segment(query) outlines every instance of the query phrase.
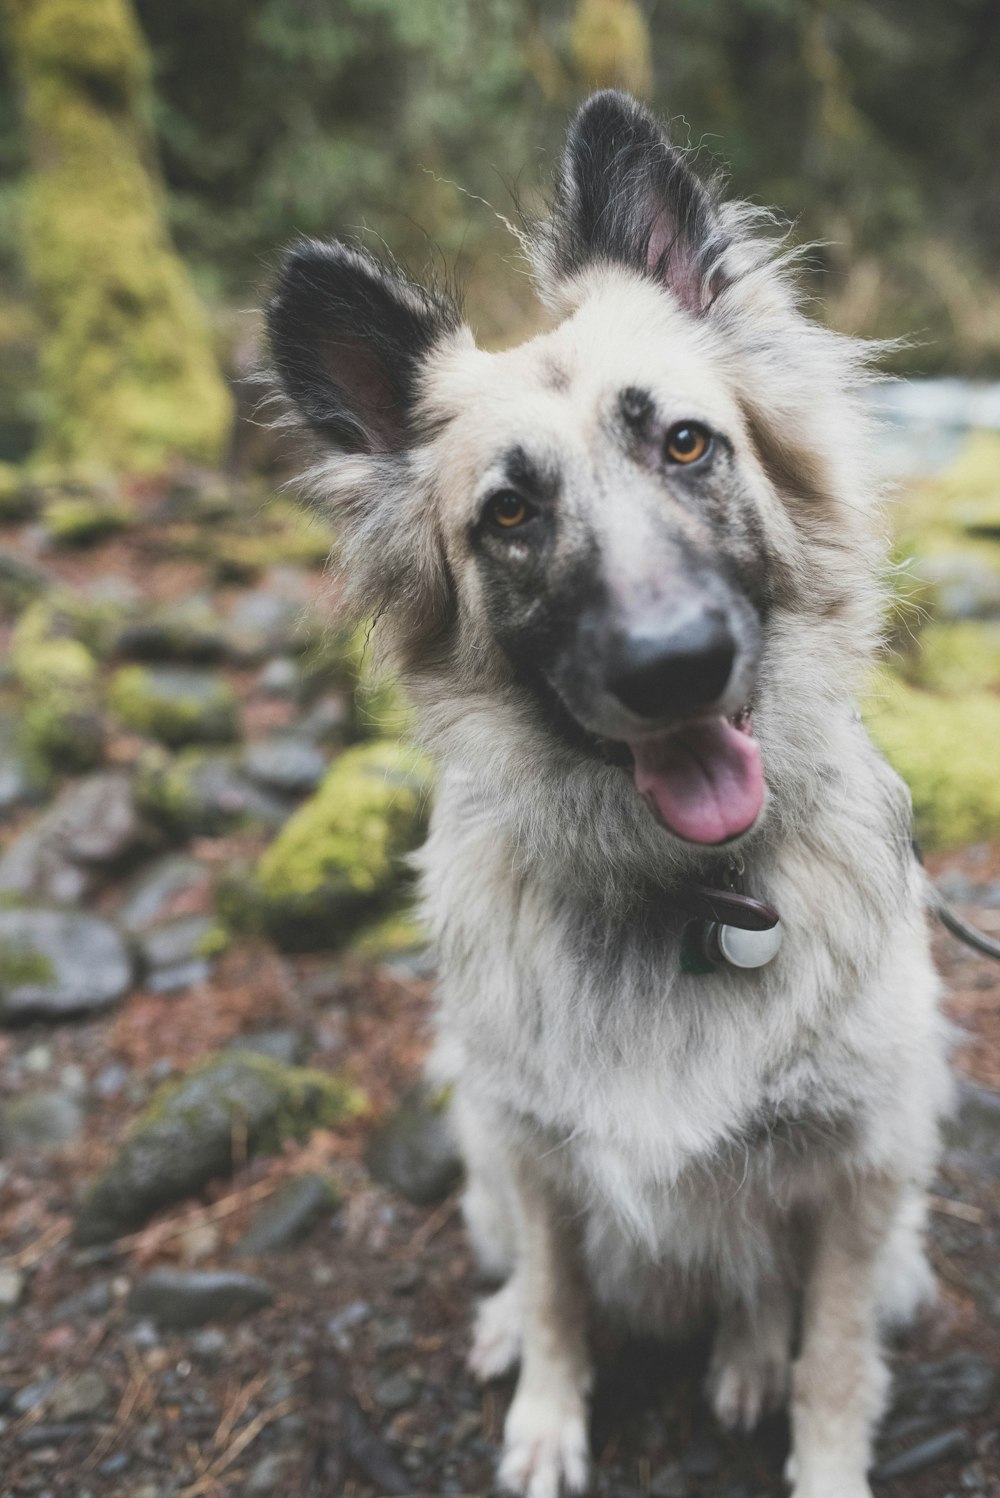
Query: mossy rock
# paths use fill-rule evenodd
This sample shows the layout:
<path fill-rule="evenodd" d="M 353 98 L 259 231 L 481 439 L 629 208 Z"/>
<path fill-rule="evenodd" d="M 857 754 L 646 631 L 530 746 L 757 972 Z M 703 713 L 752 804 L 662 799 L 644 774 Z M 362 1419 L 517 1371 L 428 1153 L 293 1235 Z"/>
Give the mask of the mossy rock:
<path fill-rule="evenodd" d="M 211 1179 L 232 1173 L 235 1149 L 244 1154 L 276 1153 L 286 1139 L 303 1140 L 317 1127 L 332 1128 L 364 1110 L 364 1097 L 349 1083 L 316 1070 L 284 1064 L 247 1050 L 217 1054 L 178 1081 L 161 1087 L 131 1131 L 113 1163 L 86 1193 L 76 1214 L 75 1237 L 80 1244 L 103 1243 L 142 1225 L 158 1209 L 200 1191 Z"/>
<path fill-rule="evenodd" d="M 33 517 L 38 510 L 38 496 L 21 471 L 12 464 L 0 463 L 0 524 L 16 523 Z"/>
<path fill-rule="evenodd" d="M 918 651 L 902 666 L 902 674 L 914 685 L 950 696 L 1000 687 L 1000 622 L 963 621 L 952 623 L 931 623 L 921 632 Z"/>
<path fill-rule="evenodd" d="M 174 756 L 155 748 L 141 758 L 135 778 L 136 804 L 150 821 L 173 836 L 215 835 L 236 829 L 257 828 L 274 831 L 288 819 L 288 805 L 254 785 L 240 770 L 237 756 L 233 753 L 190 748 Z"/>
<path fill-rule="evenodd" d="M 335 760 L 316 794 L 300 806 L 259 862 L 255 883 L 248 892 L 243 909 L 251 924 L 258 924 L 286 946 L 340 947 L 361 925 L 388 909 L 398 898 L 405 881 L 404 856 L 416 846 L 424 832 L 431 779 L 430 765 L 418 752 L 397 742 L 378 741 L 348 750 Z"/>
<path fill-rule="evenodd" d="M 66 548 L 80 548 L 96 544 L 128 528 L 133 522 L 133 516 L 129 509 L 117 500 L 96 497 L 80 498 L 67 497 L 52 500 L 45 505 L 42 516 L 44 528 L 55 545 Z"/>
<path fill-rule="evenodd" d="M 136 665 L 123 667 L 114 674 L 109 687 L 109 705 L 125 726 L 174 747 L 197 742 L 227 742 L 236 738 L 240 726 L 235 693 L 227 681 L 217 674 L 175 667 L 145 667 Z"/>
<path fill-rule="evenodd" d="M 245 528 L 220 530 L 212 540 L 218 581 L 250 582 L 261 572 L 279 563 L 319 569 L 328 563 L 333 543 L 333 536 L 328 526 L 317 516 L 289 500 L 273 499 L 256 514 L 251 533 Z"/>
<path fill-rule="evenodd" d="M 48 637 L 31 616 L 36 607 L 45 614 L 48 600 L 40 600 L 24 617 L 14 633 L 10 656 L 12 667 L 27 697 L 23 720 L 25 746 L 47 765 L 82 770 L 99 763 L 103 748 L 104 730 L 96 663 L 88 648 L 78 639 L 57 635 Z"/>
<path fill-rule="evenodd" d="M 874 740 L 911 788 L 917 834 L 928 848 L 946 848 L 1000 836 L 1000 702 L 1000 697 L 981 690 L 951 697 L 918 689 L 886 671 L 880 673 L 864 712 Z"/>
<path fill-rule="evenodd" d="M 64 588 L 56 588 L 32 602 L 19 619 L 12 638 L 11 651 L 15 664 L 19 654 L 28 654 L 36 646 L 53 640 L 68 639 L 82 643 L 91 654 L 99 657 L 111 650 L 115 628 L 121 612 L 120 608 L 105 602 L 96 602 Z"/>

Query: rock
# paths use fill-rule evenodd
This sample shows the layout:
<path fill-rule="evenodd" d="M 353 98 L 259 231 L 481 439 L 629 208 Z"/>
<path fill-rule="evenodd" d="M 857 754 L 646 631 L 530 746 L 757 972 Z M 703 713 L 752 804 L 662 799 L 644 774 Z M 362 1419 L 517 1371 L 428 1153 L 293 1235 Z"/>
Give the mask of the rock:
<path fill-rule="evenodd" d="M 947 620 L 992 619 L 1000 618 L 1000 576 L 988 560 L 971 553 L 957 551 L 951 554 L 914 558 L 911 564 L 911 571 L 917 582 L 931 591 L 935 616 Z"/>
<path fill-rule="evenodd" d="M 286 1064 L 297 1063 L 301 1061 L 306 1049 L 305 1038 L 300 1032 L 286 1029 L 275 1029 L 242 1035 L 233 1040 L 229 1048 L 232 1051 L 249 1051 Z"/>
<path fill-rule="evenodd" d="M 208 884 L 208 872 L 204 864 L 187 854 L 169 854 L 160 858 L 143 870 L 129 885 L 123 902 L 116 914 L 117 923 L 129 933 L 139 933 L 165 918 L 179 897 L 198 891 Z"/>
<path fill-rule="evenodd" d="M 267 1283 L 259 1278 L 235 1271 L 184 1271 L 163 1268 L 153 1271 L 137 1283 L 129 1298 L 128 1309 L 132 1315 L 147 1317 L 163 1328 L 182 1329 L 204 1326 L 208 1322 L 238 1320 L 273 1303 L 273 1293 Z"/>
<path fill-rule="evenodd" d="M 67 856 L 77 862 L 92 864 L 114 864 L 133 853 L 145 843 L 146 835 L 134 802 L 130 777 L 123 773 L 114 771 L 91 776 L 72 787 L 61 797 L 46 818 Z"/>
<path fill-rule="evenodd" d="M 43 529 L 54 545 L 64 548 L 75 548 L 91 546 L 127 528 L 133 521 L 133 515 L 114 494 L 95 493 L 89 495 L 53 498 L 45 504 L 42 515 Z"/>
<path fill-rule="evenodd" d="M 53 586 L 53 581 L 46 573 L 24 560 L 5 551 L 0 553 L 0 611 L 15 612 L 22 609 Z"/>
<path fill-rule="evenodd" d="M 62 1300 L 48 1313 L 47 1319 L 53 1324 L 77 1320 L 83 1318 L 104 1317 L 112 1305 L 113 1296 L 111 1283 L 107 1280 L 98 1280 L 81 1291 Z"/>
<path fill-rule="evenodd" d="M 428 1205 L 443 1199 L 461 1177 L 462 1162 L 449 1125 L 446 1096 L 422 1085 L 406 1094 L 395 1111 L 386 1119 L 371 1138 L 365 1154 L 365 1161 L 372 1176 L 417 1205 Z"/>
<path fill-rule="evenodd" d="M 958 1088 L 958 1106 L 954 1116 L 946 1123 L 944 1164 L 959 1169 L 972 1175 L 1000 1180 L 1000 1092 L 963 1080 Z"/>
<path fill-rule="evenodd" d="M 418 1394 L 418 1387 L 415 1381 L 404 1373 L 394 1373 L 376 1383 L 372 1391 L 373 1400 L 383 1409 L 392 1412 L 405 1408 L 413 1404 Z"/>
<path fill-rule="evenodd" d="M 228 652 L 233 659 L 246 664 L 256 663 L 266 656 L 293 644 L 302 613 L 302 604 L 294 598 L 277 594 L 264 587 L 243 593 L 235 605 L 228 619 L 227 642 Z"/>
<path fill-rule="evenodd" d="M 266 1455 L 256 1462 L 243 1486 L 243 1492 L 251 1498 L 267 1498 L 267 1495 L 278 1494 L 284 1495 L 293 1491 L 293 1477 L 298 1466 L 298 1460 L 294 1453 L 282 1452 L 274 1452 Z"/>
<path fill-rule="evenodd" d="M 271 790 L 288 795 L 302 795 L 314 791 L 326 772 L 327 758 L 309 738 L 297 738 L 288 735 L 251 745 L 243 756 L 243 769 L 250 778 Z"/>
<path fill-rule="evenodd" d="M 217 927 L 213 916 L 193 915 L 177 917 L 150 927 L 139 938 L 139 951 L 146 974 L 147 985 L 153 992 L 164 992 L 206 980 L 212 971 L 208 946 Z"/>
<path fill-rule="evenodd" d="M 353 1343 L 352 1331 L 369 1319 L 372 1313 L 372 1306 L 367 1302 L 359 1300 L 350 1303 L 327 1321 L 326 1333 L 340 1352 L 350 1352 Z"/>
<path fill-rule="evenodd" d="M 0 1149 L 6 1153 L 24 1150 L 44 1151 L 61 1148 L 79 1136 L 83 1120 L 82 1109 L 76 1100 L 57 1090 L 39 1090 L 13 1098 L 0 1106 Z"/>
<path fill-rule="evenodd" d="M 362 1101 L 349 1085 L 318 1071 L 282 1065 L 257 1054 L 228 1052 L 208 1061 L 177 1082 L 161 1087 L 121 1148 L 115 1161 L 90 1189 L 79 1208 L 75 1234 L 78 1244 L 102 1243 L 139 1226 L 160 1207 L 194 1193 L 213 1177 L 228 1174 L 233 1167 L 233 1133 L 237 1129 L 248 1153 L 274 1151 L 286 1137 L 304 1138 L 314 1127 L 331 1126 L 357 1111 Z"/>
<path fill-rule="evenodd" d="M 681 1464 L 685 1472 L 696 1477 L 712 1477 L 722 1464 L 723 1454 L 718 1442 L 708 1435 L 702 1435 L 693 1439 L 690 1446 L 681 1457 Z"/>
<path fill-rule="evenodd" d="M 8 1268 L 0 1268 L 0 1316 L 14 1310 L 20 1302 L 25 1287 L 25 1277 L 22 1271 Z"/>
<path fill-rule="evenodd" d="M 155 608 L 127 622 L 119 633 L 116 644 L 117 654 L 145 661 L 166 661 L 211 662 L 219 659 L 225 653 L 227 638 L 226 624 L 214 610 L 209 595 L 196 594 Z"/>
<path fill-rule="evenodd" d="M 332 691 L 326 693 L 315 702 L 307 715 L 300 719 L 297 725 L 297 732 L 312 741 L 322 743 L 340 744 L 347 734 L 351 721 L 351 701 L 346 693 Z"/>
<path fill-rule="evenodd" d="M 229 741 L 238 734 L 238 714 L 235 694 L 227 681 L 216 673 L 180 667 L 126 666 L 114 674 L 109 689 L 109 703 L 123 724 L 137 732 L 156 738 L 173 747 L 191 743 Z"/>
<path fill-rule="evenodd" d="M 95 1079 L 94 1090 L 97 1096 L 103 1099 L 111 1099 L 120 1095 L 124 1090 L 129 1081 L 130 1075 L 129 1069 L 121 1062 L 111 1062 L 102 1068 Z"/>
<path fill-rule="evenodd" d="M 909 1475 L 945 1461 L 962 1459 L 969 1454 L 971 1445 L 968 1434 L 963 1428 L 955 1428 L 931 1437 L 878 1463 L 871 1474 L 878 1481 L 887 1481 Z"/>
<path fill-rule="evenodd" d="M 45 799 L 51 778 L 44 761 L 27 745 L 21 724 L 4 713 L 0 718 L 0 820 L 23 806 L 36 804 Z"/>
<path fill-rule="evenodd" d="M 42 1045 L 37 1045 L 29 1048 L 23 1055 L 21 1063 L 23 1071 L 30 1074 L 40 1075 L 50 1070 L 52 1065 L 52 1053 L 49 1047 Z"/>
<path fill-rule="evenodd" d="M 9 661 L 28 699 L 22 718 L 25 741 L 45 762 L 76 770 L 88 769 L 98 762 L 103 748 L 104 727 L 95 653 L 103 643 L 104 618 L 101 609 L 70 593 L 60 590 L 35 601 L 20 617 L 10 643 Z"/>
<path fill-rule="evenodd" d="M 75 903 L 98 879 L 95 870 L 118 863 L 144 845 L 149 836 L 136 808 L 129 777 L 119 771 L 93 775 L 69 787 L 52 808 L 8 848 L 0 861 L 0 890 L 21 895 Z"/>
<path fill-rule="evenodd" d="M 57 1380 L 47 1377 L 23 1386 L 19 1389 L 12 1402 L 11 1407 L 14 1413 L 18 1415 L 28 1414 L 44 1404 L 56 1387 Z"/>
<path fill-rule="evenodd" d="M 257 1211 L 247 1231 L 233 1250 L 237 1257 L 252 1257 L 270 1253 L 295 1244 L 307 1235 L 320 1219 L 333 1211 L 338 1202 L 338 1194 L 332 1182 L 326 1178 L 315 1174 L 303 1174 L 292 1179 Z"/>
<path fill-rule="evenodd" d="M 286 947 L 343 945 L 359 923 L 383 911 L 398 897 L 405 875 L 403 859 L 423 834 L 430 783 L 430 767 L 420 755 L 397 742 L 383 741 L 350 749 L 334 761 L 317 793 L 300 806 L 259 861 L 255 888 L 247 891 L 243 916 L 249 926 L 259 925 Z M 239 909 L 230 912 L 239 921 Z"/>
<path fill-rule="evenodd" d="M 649 1487 L 650 1498 L 687 1498 L 690 1491 L 690 1482 L 680 1463 L 672 1462 L 654 1472 L 650 1478 Z"/>
<path fill-rule="evenodd" d="M 215 835 L 238 828 L 260 827 L 266 830 L 276 830 L 288 819 L 290 806 L 255 785 L 241 773 L 235 756 L 229 753 L 190 749 L 174 757 L 151 753 L 141 764 L 136 786 L 137 799 L 145 814 L 171 834 L 180 836 Z"/>
<path fill-rule="evenodd" d="M 191 1339 L 191 1352 L 200 1364 L 209 1369 L 214 1369 L 222 1365 L 226 1358 L 230 1344 L 229 1339 L 226 1334 L 215 1328 L 205 1328 L 195 1333 Z"/>
<path fill-rule="evenodd" d="M 104 1008 L 121 998 L 132 983 L 132 959 L 118 931 L 107 920 L 65 910 L 0 908 L 0 1018 L 9 1023 L 33 1017 L 58 1018 Z"/>
<path fill-rule="evenodd" d="M 49 1403 L 46 1414 L 56 1422 L 83 1420 L 98 1414 L 109 1404 L 111 1392 L 106 1381 L 96 1369 L 89 1369 L 61 1380 Z"/>
<path fill-rule="evenodd" d="M 294 660 L 286 656 L 276 656 L 264 665 L 258 675 L 256 685 L 257 690 L 264 695 L 276 697 L 296 697 L 299 691 L 300 683 L 298 666 Z"/>
<path fill-rule="evenodd" d="M 910 1364 L 900 1368 L 896 1376 L 888 1433 L 902 1421 L 917 1417 L 932 1418 L 937 1422 L 972 1418 L 989 1410 L 1000 1395 L 1000 1368 L 973 1354 L 957 1353 L 939 1361 Z"/>

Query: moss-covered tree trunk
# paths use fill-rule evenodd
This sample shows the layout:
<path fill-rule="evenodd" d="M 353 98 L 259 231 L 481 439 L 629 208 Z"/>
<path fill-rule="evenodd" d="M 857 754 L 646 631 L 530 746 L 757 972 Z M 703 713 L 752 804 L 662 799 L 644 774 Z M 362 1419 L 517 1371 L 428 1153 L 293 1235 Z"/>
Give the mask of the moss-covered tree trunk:
<path fill-rule="evenodd" d="M 24 253 L 36 291 L 43 328 L 41 365 L 44 389 L 43 458 L 57 462 L 122 470 L 156 468 L 177 455 L 211 463 L 224 455 L 232 419 L 231 401 L 214 356 L 206 322 L 184 268 L 169 242 L 149 139 L 149 57 L 129 0 L 0 0 L 8 20 L 16 73 L 21 84 L 32 159 L 24 212 Z"/>

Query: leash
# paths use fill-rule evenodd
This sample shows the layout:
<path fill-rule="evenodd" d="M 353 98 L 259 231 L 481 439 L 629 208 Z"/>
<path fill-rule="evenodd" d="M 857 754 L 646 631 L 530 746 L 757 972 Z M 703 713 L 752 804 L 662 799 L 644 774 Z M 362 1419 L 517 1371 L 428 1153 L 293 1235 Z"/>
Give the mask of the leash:
<path fill-rule="evenodd" d="M 1000 962 L 1000 940 L 991 937 L 969 922 L 946 900 L 936 885 L 928 880 L 928 908 L 953 936 L 980 954 Z M 916 860 L 923 868 L 924 862 L 921 847 L 916 839 L 912 838 L 911 843 Z"/>

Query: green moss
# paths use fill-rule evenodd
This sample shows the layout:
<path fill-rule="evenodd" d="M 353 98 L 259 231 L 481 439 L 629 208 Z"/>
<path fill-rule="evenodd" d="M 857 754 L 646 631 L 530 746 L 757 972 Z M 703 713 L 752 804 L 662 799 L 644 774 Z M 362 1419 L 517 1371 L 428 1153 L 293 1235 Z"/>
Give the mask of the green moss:
<path fill-rule="evenodd" d="M 1000 686 L 1000 622 L 961 621 L 952 623 L 931 623 L 923 631 L 919 640 L 919 649 L 911 660 L 905 663 L 902 674 L 911 682 L 926 689 L 952 695 Z"/>
<path fill-rule="evenodd" d="M 99 761 L 104 741 L 96 662 L 81 640 L 66 637 L 40 638 L 39 617 L 23 620 L 15 632 L 10 655 L 12 668 L 26 695 L 23 723 L 25 745 L 45 763 L 73 769 L 88 769 Z M 43 611 L 47 600 L 38 600 Z"/>
<path fill-rule="evenodd" d="M 158 1208 L 196 1193 L 211 1179 L 231 1173 L 239 1142 L 239 1155 L 277 1152 L 286 1140 L 304 1140 L 314 1128 L 333 1128 L 363 1111 L 366 1099 L 352 1084 L 321 1071 L 287 1065 L 248 1051 L 222 1053 L 210 1058 L 176 1082 L 161 1087 L 129 1133 L 115 1160 L 81 1200 L 75 1231 L 79 1243 L 104 1242 L 143 1223 Z"/>
<path fill-rule="evenodd" d="M 421 951 L 427 947 L 429 938 L 427 930 L 413 915 L 405 911 L 395 911 L 364 928 L 352 944 L 352 949 L 360 956 L 371 961 L 383 961 Z"/>
<path fill-rule="evenodd" d="M 24 612 L 18 621 L 12 640 L 12 655 L 16 658 L 18 654 L 46 642 L 59 639 L 68 639 L 81 643 L 92 655 L 103 656 L 110 648 L 118 612 L 113 606 L 98 603 L 66 590 L 58 589 L 34 601 Z"/>
<path fill-rule="evenodd" d="M 920 690 L 885 671 L 880 673 L 864 713 L 873 738 L 911 788 L 917 833 L 927 847 L 950 847 L 1000 835 L 1000 757 L 996 754 L 1000 738 L 1000 698 L 985 692 L 971 692 L 959 697 L 948 697 Z"/>
<path fill-rule="evenodd" d="M 331 531 L 318 517 L 287 500 L 273 499 L 256 514 L 251 532 L 229 529 L 215 534 L 212 547 L 218 580 L 240 582 L 251 581 L 261 572 L 279 563 L 318 568 L 328 563 L 333 540 Z"/>
<path fill-rule="evenodd" d="M 40 363 L 46 398 L 43 419 L 43 454 L 47 459 L 98 461 L 115 470 L 160 468 L 175 453 L 211 463 L 224 455 L 232 418 L 232 402 L 215 362 L 208 329 L 186 274 L 166 235 L 161 191 L 151 172 L 149 57 L 131 7 L 122 0 L 6 0 L 15 61 L 23 90 L 33 165 L 25 193 L 24 234 L 26 260 L 36 291 L 43 336 Z"/>
<path fill-rule="evenodd" d="M 10 464 L 0 462 L 0 525 L 28 519 L 35 514 L 37 507 L 37 496 L 20 470 Z"/>
<path fill-rule="evenodd" d="M 334 946 L 342 945 L 361 922 L 386 909 L 399 892 L 404 879 L 403 856 L 414 847 L 423 834 L 431 776 L 428 764 L 417 752 L 396 742 L 379 741 L 346 751 L 334 762 L 318 792 L 300 807 L 259 861 L 255 893 L 264 926 L 278 938 L 292 944 L 311 943 Z"/>
<path fill-rule="evenodd" d="M 928 539 L 933 543 L 947 535 L 953 537 L 975 522 L 977 516 L 995 514 L 1000 500 L 1000 433 L 978 429 L 969 434 L 956 460 L 939 473 L 911 486 L 900 502 L 897 513 L 897 531 L 903 538 Z"/>
<path fill-rule="evenodd" d="M 224 742 L 234 738 L 238 730 L 237 698 L 227 681 L 218 676 L 175 668 L 166 669 L 126 666 L 115 672 L 109 687 L 109 705 L 125 726 L 173 746 L 194 742 Z"/>
<path fill-rule="evenodd" d="M 132 516 L 125 506 L 117 502 L 99 499 L 63 498 L 50 501 L 43 510 L 43 523 L 54 544 L 65 547 L 81 547 L 94 544 L 124 530 L 132 523 Z"/>
<path fill-rule="evenodd" d="M 54 971 L 50 959 L 40 952 L 20 949 L 9 944 L 0 942 L 0 992 L 8 988 L 13 988 L 26 984 L 39 984 L 53 981 Z"/>

